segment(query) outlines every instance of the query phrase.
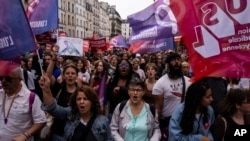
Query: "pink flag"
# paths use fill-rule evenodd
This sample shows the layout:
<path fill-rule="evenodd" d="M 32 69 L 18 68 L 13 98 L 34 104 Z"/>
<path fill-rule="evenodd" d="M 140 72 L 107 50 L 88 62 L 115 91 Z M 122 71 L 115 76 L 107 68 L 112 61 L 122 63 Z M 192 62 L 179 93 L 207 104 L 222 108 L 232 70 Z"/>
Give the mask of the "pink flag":
<path fill-rule="evenodd" d="M 249 69 L 250 63 L 250 20 L 249 16 L 250 10 L 250 1 L 246 0 L 232 1 L 234 0 L 225 0 L 221 1 L 215 0 L 208 0 L 204 1 L 196 0 L 170 0 L 170 6 L 177 20 L 178 26 L 188 51 L 189 58 L 196 80 L 205 76 L 232 77 L 250 77 L 250 73 Z"/>

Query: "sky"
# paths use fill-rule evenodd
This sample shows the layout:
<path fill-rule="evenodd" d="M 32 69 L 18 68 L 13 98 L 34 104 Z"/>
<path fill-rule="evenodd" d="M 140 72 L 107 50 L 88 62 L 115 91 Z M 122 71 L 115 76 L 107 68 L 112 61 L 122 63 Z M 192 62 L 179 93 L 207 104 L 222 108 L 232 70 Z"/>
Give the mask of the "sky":
<path fill-rule="evenodd" d="M 150 5 L 153 4 L 154 0 L 98 0 L 101 1 L 108 2 L 110 6 L 111 5 L 116 5 L 116 9 L 120 15 L 122 19 L 127 19 L 127 15 L 128 16 L 135 13 L 140 11 L 144 9 Z"/>

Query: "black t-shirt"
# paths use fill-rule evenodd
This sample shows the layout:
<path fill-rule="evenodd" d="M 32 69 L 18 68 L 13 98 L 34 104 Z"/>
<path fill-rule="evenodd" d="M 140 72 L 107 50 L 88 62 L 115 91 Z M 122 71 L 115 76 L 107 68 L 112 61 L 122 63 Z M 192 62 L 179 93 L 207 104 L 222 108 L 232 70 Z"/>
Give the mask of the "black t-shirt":
<path fill-rule="evenodd" d="M 70 95 L 71 97 L 72 93 L 67 92 L 65 84 L 60 84 L 56 82 L 52 88 L 51 88 L 53 96 L 56 98 L 58 94 L 59 96 L 57 100 L 57 104 L 63 107 L 68 107 L 69 105 Z M 67 121 L 67 119 L 61 120 L 60 120 L 56 118 L 54 118 L 54 121 L 51 128 L 52 132 L 52 133 L 56 134 L 60 136 L 63 136 L 64 130 L 65 125 Z"/>
<path fill-rule="evenodd" d="M 93 125 L 94 121 L 96 117 L 97 116 L 92 116 L 88 123 L 86 124 L 88 125 L 83 125 L 85 124 L 81 123 L 76 127 L 73 135 L 71 139 L 71 141 L 97 141 L 97 140 L 94 135 L 91 129 Z"/>

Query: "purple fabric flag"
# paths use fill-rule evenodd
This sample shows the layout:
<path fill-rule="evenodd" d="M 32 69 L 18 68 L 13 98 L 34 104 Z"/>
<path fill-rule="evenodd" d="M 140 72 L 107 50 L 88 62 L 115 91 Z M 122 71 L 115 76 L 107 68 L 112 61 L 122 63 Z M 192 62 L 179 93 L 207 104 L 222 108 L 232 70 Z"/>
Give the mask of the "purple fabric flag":
<path fill-rule="evenodd" d="M 133 53 L 138 53 L 142 54 L 150 52 L 150 53 L 157 52 L 165 50 L 172 49 L 174 48 L 174 39 L 173 37 L 169 37 L 171 38 L 162 39 L 147 41 L 142 41 L 138 42 L 140 41 L 131 44 L 129 50 L 130 51 Z"/>
<path fill-rule="evenodd" d="M 30 25 L 34 34 L 40 34 L 47 31 L 58 28 L 58 0 L 32 0 L 34 1 L 30 2 L 27 8 L 26 13 L 29 20 L 30 21 Z"/>
<path fill-rule="evenodd" d="M 20 0 L 0 0 L 1 5 L 0 12 L 0 18 L 1 16 L 0 25 L 0 60 L 9 60 L 14 57 L 18 56 L 21 54 L 35 50 L 35 44 L 34 37 L 32 33 L 28 22 L 21 2 Z"/>
<path fill-rule="evenodd" d="M 126 41 L 122 35 L 118 35 L 114 37 L 110 40 L 109 45 L 115 47 L 129 48 L 128 47 L 128 43 L 127 45 Z"/>
<path fill-rule="evenodd" d="M 159 0 L 154 3 L 148 7 L 141 11 L 136 13 L 129 16 L 128 17 L 128 21 L 130 25 L 132 28 L 132 33 L 130 36 L 129 42 L 131 43 L 144 40 L 145 41 L 150 40 L 161 39 L 171 37 L 173 37 L 178 31 L 176 20 L 174 15 L 169 7 L 169 3 L 165 0 Z"/>
<path fill-rule="evenodd" d="M 107 84 L 106 86 L 107 78 L 107 74 L 104 74 L 102 77 L 99 87 L 97 92 L 99 99 L 100 104 L 102 109 L 106 108 L 105 107 L 106 101 L 106 92 Z"/>

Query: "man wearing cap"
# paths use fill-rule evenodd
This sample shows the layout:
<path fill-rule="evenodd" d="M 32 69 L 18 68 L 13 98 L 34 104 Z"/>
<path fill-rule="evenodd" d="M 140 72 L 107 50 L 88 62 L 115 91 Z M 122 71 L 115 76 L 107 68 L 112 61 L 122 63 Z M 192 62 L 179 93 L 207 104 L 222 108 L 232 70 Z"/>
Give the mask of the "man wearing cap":
<path fill-rule="evenodd" d="M 155 84 L 153 88 L 152 95 L 153 93 L 156 102 L 155 105 L 158 112 L 161 131 L 162 131 L 162 140 L 167 140 L 168 133 L 168 129 L 167 131 L 169 120 L 170 118 L 177 105 L 181 103 L 184 99 L 186 90 L 190 85 L 189 78 L 183 75 L 181 65 L 181 57 L 179 54 L 175 53 L 171 53 L 167 56 L 166 63 L 168 69 L 166 74 L 161 77 L 160 78 Z"/>

